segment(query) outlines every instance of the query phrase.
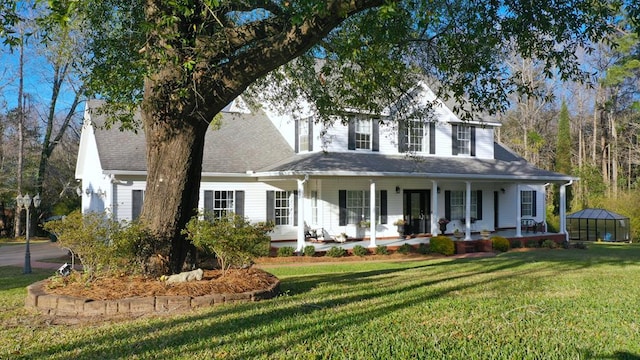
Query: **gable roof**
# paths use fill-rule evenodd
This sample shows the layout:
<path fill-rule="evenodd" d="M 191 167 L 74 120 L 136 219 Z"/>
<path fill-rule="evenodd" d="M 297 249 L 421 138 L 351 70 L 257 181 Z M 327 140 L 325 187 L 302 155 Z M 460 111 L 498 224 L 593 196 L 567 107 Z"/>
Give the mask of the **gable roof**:
<path fill-rule="evenodd" d="M 241 174 L 270 165 L 284 158 L 292 157 L 294 152 L 262 110 L 248 114 L 244 113 L 240 114 L 226 112 L 222 113 L 221 127 L 217 130 L 208 129 L 205 139 L 203 169 L 203 173 L 211 175 L 220 174 Z M 92 113 L 91 120 L 95 125 L 95 136 L 103 171 L 114 174 L 123 173 L 133 174 L 138 173 L 143 174 L 147 171 L 145 138 L 143 130 L 139 130 L 137 134 L 132 131 L 121 131 L 115 127 L 108 129 L 103 128 L 107 115 Z M 95 109 L 104 103 L 101 101 L 92 100 L 86 105 Z M 139 114 L 134 115 L 139 119 Z"/>
<path fill-rule="evenodd" d="M 312 153 L 293 156 L 280 162 L 261 169 L 257 175 L 265 177 L 274 176 L 311 175 L 326 176 L 399 176 L 422 177 L 449 179 L 469 179 L 493 181 L 500 180 L 523 180 L 545 182 L 565 182 L 576 178 L 562 174 L 537 168 L 500 145 L 495 143 L 497 150 L 495 159 L 481 159 L 473 157 L 451 157 L 392 155 L 388 155 L 360 152 L 350 152 Z"/>

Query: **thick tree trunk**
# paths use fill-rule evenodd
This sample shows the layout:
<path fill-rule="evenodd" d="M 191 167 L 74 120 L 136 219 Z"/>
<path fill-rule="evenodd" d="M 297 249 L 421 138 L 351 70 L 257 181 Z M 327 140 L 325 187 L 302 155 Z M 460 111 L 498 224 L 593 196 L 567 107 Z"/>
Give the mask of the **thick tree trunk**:
<path fill-rule="evenodd" d="M 170 248 L 164 247 L 162 253 L 169 258 L 169 271 L 175 273 L 181 272 L 190 245 L 181 231 L 192 216 L 196 214 L 199 195 L 205 135 L 208 123 L 185 117 L 175 116 L 148 108 L 143 111 L 143 119 L 147 143 L 147 185 L 141 219 L 152 232 L 158 244 L 170 245 Z"/>

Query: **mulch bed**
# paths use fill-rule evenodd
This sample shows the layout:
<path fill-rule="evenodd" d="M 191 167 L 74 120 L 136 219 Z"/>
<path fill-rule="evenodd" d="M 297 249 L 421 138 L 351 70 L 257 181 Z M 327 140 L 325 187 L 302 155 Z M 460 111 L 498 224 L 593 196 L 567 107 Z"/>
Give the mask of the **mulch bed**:
<path fill-rule="evenodd" d="M 97 300 L 111 300 L 136 297 L 169 296 L 181 295 L 195 297 L 213 294 L 238 293 L 266 289 L 278 281 L 276 277 L 262 270 L 255 268 L 248 269 L 229 269 L 223 277 L 221 270 L 204 270 L 203 280 L 174 284 L 167 284 L 159 279 L 147 278 L 140 276 L 119 276 L 99 278 L 87 285 L 81 278 L 79 273 L 75 273 L 65 278 L 61 281 L 49 279 L 44 290 L 49 294 L 55 294 Z"/>

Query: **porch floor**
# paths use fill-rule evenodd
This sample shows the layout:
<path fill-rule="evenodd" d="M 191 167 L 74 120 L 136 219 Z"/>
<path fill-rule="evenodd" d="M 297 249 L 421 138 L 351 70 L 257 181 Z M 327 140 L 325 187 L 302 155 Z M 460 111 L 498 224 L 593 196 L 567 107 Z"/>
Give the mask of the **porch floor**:
<path fill-rule="evenodd" d="M 550 239 L 561 240 L 565 238 L 564 234 L 545 232 L 538 232 L 536 233 L 523 231 L 520 238 L 516 237 L 516 229 L 502 229 L 497 231 L 492 232 L 490 236 L 501 236 L 511 240 L 514 239 L 519 239 L 524 246 L 528 240 Z M 323 242 L 318 242 L 306 241 L 304 246 L 313 245 L 318 252 L 328 251 L 331 247 L 339 247 L 348 250 L 358 245 L 368 248 L 370 244 L 370 239 L 363 240 L 354 240 L 341 243 L 333 241 Z M 407 239 L 398 238 L 394 239 L 385 238 L 381 239 L 376 239 L 376 245 L 384 245 L 391 248 L 398 247 L 404 244 L 417 245 L 421 243 L 429 243 L 430 236 L 418 236 Z M 272 248 L 278 248 L 287 246 L 296 248 L 297 242 L 294 240 L 276 241 L 271 243 Z M 471 240 L 480 240 L 482 236 L 478 233 L 471 233 Z M 452 237 L 452 234 L 444 234 L 447 236 Z"/>

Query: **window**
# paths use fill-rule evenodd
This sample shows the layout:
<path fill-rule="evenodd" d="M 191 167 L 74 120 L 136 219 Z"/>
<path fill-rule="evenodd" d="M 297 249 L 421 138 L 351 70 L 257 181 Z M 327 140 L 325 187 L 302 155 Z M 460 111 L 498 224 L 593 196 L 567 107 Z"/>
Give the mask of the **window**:
<path fill-rule="evenodd" d="M 371 119 L 356 119 L 355 136 L 355 145 L 356 149 L 371 149 Z"/>
<path fill-rule="evenodd" d="M 309 144 L 309 119 L 298 120 L 298 128 L 297 130 L 299 151 L 310 151 Z"/>
<path fill-rule="evenodd" d="M 457 128 L 457 139 L 458 155 L 471 155 L 471 127 L 459 125 Z"/>
<path fill-rule="evenodd" d="M 528 190 L 524 191 L 521 191 L 521 217 L 536 217 L 536 211 L 535 207 L 536 197 L 535 191 Z"/>
<path fill-rule="evenodd" d="M 132 190 L 132 214 L 131 219 L 134 220 L 138 219 L 141 213 L 143 204 L 144 196 L 144 190 Z"/>
<path fill-rule="evenodd" d="M 425 129 L 425 125 L 422 120 L 415 119 L 413 120 L 409 120 L 407 126 L 407 151 L 412 152 L 422 152 L 426 149 L 425 142 L 425 135 L 426 131 Z"/>
<path fill-rule="evenodd" d="M 347 215 L 347 223 L 352 224 L 357 224 L 361 221 L 366 220 L 370 220 L 370 191 L 346 191 L 347 199 L 346 205 Z M 376 221 L 380 224 L 380 193 L 379 190 L 376 194 Z"/>
<path fill-rule="evenodd" d="M 312 224 L 319 224 L 318 207 L 318 191 L 313 190 L 315 191 L 311 191 L 311 220 Z"/>
<path fill-rule="evenodd" d="M 466 219 L 466 191 L 447 191 L 445 195 L 448 199 L 448 203 L 445 204 L 446 208 L 446 216 L 452 220 L 461 220 Z M 482 207 L 481 203 L 482 193 L 479 189 L 478 191 L 471 191 L 470 208 L 470 217 L 476 219 L 482 219 Z"/>
<path fill-rule="evenodd" d="M 224 217 L 231 213 L 235 211 L 234 191 L 211 191 L 209 190 L 204 192 L 204 207 L 207 212 L 215 219 L 219 219 Z"/>
<path fill-rule="evenodd" d="M 274 220 L 276 225 L 287 225 L 291 223 L 290 218 L 291 209 L 290 208 L 290 200 L 291 192 L 285 191 L 274 191 Z"/>

